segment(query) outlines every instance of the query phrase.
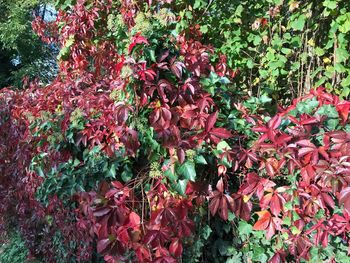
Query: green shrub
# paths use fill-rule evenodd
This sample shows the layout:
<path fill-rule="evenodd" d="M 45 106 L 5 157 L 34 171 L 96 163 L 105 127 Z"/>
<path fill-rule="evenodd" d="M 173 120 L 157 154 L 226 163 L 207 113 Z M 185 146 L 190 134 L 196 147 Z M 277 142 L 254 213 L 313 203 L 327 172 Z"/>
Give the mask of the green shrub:
<path fill-rule="evenodd" d="M 0 246 L 0 263 L 25 263 L 28 255 L 28 250 L 25 245 L 24 241 L 22 240 L 20 235 L 17 233 L 12 233 L 9 237 L 8 242 L 1 245 Z"/>

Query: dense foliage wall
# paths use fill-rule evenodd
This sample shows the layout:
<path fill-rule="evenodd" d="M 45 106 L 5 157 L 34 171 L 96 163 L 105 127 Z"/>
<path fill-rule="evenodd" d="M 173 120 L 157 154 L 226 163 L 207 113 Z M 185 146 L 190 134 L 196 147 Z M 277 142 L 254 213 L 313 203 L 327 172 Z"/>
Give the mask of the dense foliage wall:
<path fill-rule="evenodd" d="M 346 35 L 339 26 L 330 36 L 326 29 L 322 30 L 325 39 L 311 40 L 310 34 L 324 22 L 312 24 L 310 19 L 324 17 L 329 22 L 337 19 L 347 11 L 347 3 L 341 1 L 275 3 L 251 1 L 237 3 L 233 1 L 143 1 L 79 0 L 75 1 L 58 1 L 59 12 L 56 21 L 46 23 L 39 16 L 33 23 L 34 30 L 45 42 L 60 45 L 58 60 L 60 73 L 48 86 L 41 85 L 38 80 L 26 82 L 23 90 L 2 89 L 0 96 L 0 209 L 4 225 L 18 229 L 29 251 L 28 257 L 48 262 L 289 262 L 348 262 L 350 205 L 349 201 L 350 131 L 349 117 L 350 103 L 329 91 L 347 96 L 346 85 L 340 89 L 348 73 L 334 71 L 335 77 L 322 79 L 329 63 L 322 60 L 319 71 L 314 61 L 321 56 L 304 55 L 319 47 L 334 65 L 346 69 L 347 57 L 342 60 L 321 44 L 338 38 L 335 50 L 346 50 Z M 315 84 L 324 84 L 326 88 L 317 88 Z M 292 67 L 299 60 L 298 70 Z"/>

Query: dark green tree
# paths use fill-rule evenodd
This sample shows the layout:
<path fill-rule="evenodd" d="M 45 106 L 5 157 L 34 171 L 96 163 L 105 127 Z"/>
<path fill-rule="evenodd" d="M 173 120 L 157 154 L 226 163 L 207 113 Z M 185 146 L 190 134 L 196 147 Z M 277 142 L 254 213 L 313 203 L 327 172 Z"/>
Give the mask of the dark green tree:
<path fill-rule="evenodd" d="M 51 13 L 50 8 L 47 8 L 47 2 L 38 0 L 0 0 L 0 87 L 11 86 L 11 85 L 19 87 L 24 76 L 32 77 L 37 76 L 44 82 L 48 82 L 54 75 L 56 70 L 55 59 L 55 48 L 44 44 L 33 31 L 31 23 L 35 16 L 39 15 L 45 18 Z"/>

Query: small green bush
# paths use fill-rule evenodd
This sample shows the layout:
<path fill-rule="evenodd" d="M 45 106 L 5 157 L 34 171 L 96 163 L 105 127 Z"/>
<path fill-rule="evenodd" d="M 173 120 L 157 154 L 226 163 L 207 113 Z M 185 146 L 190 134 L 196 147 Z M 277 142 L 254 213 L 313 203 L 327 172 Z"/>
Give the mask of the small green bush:
<path fill-rule="evenodd" d="M 8 242 L 0 245 L 0 263 L 25 263 L 28 255 L 28 250 L 26 247 L 24 242 L 21 238 L 21 237 L 18 233 L 14 233 L 9 236 L 9 238 Z"/>

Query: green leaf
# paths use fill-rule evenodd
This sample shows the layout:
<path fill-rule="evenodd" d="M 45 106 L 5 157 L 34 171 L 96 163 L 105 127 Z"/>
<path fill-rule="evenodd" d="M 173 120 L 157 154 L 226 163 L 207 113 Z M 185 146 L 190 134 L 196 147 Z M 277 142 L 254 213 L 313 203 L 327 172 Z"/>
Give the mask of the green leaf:
<path fill-rule="evenodd" d="M 253 229 L 252 225 L 251 225 L 245 221 L 240 221 L 238 227 L 239 236 L 240 235 L 250 235 L 252 233 Z"/>
<path fill-rule="evenodd" d="M 347 255 L 348 254 L 342 251 L 338 251 L 335 255 L 336 262 L 349 263 L 350 263 L 350 257 Z"/>
<path fill-rule="evenodd" d="M 125 182 L 127 182 L 131 180 L 133 176 L 133 174 L 130 168 L 128 167 L 130 166 L 124 166 L 124 169 L 121 175 L 122 180 Z"/>
<path fill-rule="evenodd" d="M 201 235 L 203 238 L 203 239 L 207 240 L 210 236 L 212 232 L 212 230 L 209 225 L 206 225 L 202 228 Z"/>
<path fill-rule="evenodd" d="M 256 35 L 254 38 L 253 42 L 254 46 L 257 46 L 261 43 L 262 39 L 259 35 Z"/>
<path fill-rule="evenodd" d="M 290 217 L 285 217 L 283 220 L 283 224 L 288 225 L 286 226 L 291 226 L 291 222 L 292 224 L 291 219 Z"/>
<path fill-rule="evenodd" d="M 242 263 L 242 252 L 240 252 L 231 257 L 226 260 L 226 263 Z"/>
<path fill-rule="evenodd" d="M 321 48 L 317 47 L 315 49 L 315 54 L 318 56 L 323 56 L 325 54 L 325 50 Z"/>
<path fill-rule="evenodd" d="M 292 21 L 290 25 L 294 30 L 298 30 L 301 31 L 303 30 L 305 25 L 306 17 L 303 13 L 302 15 L 300 15 L 297 19 Z"/>
<path fill-rule="evenodd" d="M 204 34 L 208 32 L 208 25 L 204 25 L 200 27 L 200 31 Z"/>
<path fill-rule="evenodd" d="M 214 84 L 220 81 L 220 78 L 215 72 L 211 71 L 209 75 L 209 78 L 211 82 L 212 83 Z"/>
<path fill-rule="evenodd" d="M 58 60 L 63 59 L 61 60 L 66 60 L 68 58 L 70 51 L 71 46 L 73 45 L 75 41 L 74 36 L 70 36 L 66 42 L 64 46 L 60 51 L 57 57 Z"/>
<path fill-rule="evenodd" d="M 292 210 L 293 208 L 293 204 L 290 200 L 289 202 L 286 202 L 284 206 L 288 211 Z"/>
<path fill-rule="evenodd" d="M 254 62 L 250 59 L 248 59 L 247 62 L 247 67 L 250 69 L 254 68 Z"/>
<path fill-rule="evenodd" d="M 156 62 L 155 50 L 152 49 L 148 49 L 148 51 L 150 58 L 152 62 Z"/>
<path fill-rule="evenodd" d="M 187 184 L 189 180 L 185 179 L 181 180 L 178 180 L 176 184 L 173 185 L 174 190 L 178 192 L 181 195 L 185 195 L 186 189 Z"/>
<path fill-rule="evenodd" d="M 308 99 L 304 101 L 298 103 L 296 107 L 297 111 L 302 114 L 305 113 L 310 114 L 318 107 L 319 103 L 316 99 Z"/>
<path fill-rule="evenodd" d="M 236 217 L 235 214 L 230 211 L 228 213 L 228 220 L 229 222 L 233 221 Z"/>
<path fill-rule="evenodd" d="M 328 119 L 326 122 L 326 127 L 330 130 L 335 130 L 339 124 L 339 119 Z"/>
<path fill-rule="evenodd" d="M 202 155 L 199 155 L 195 156 L 195 163 L 199 164 L 203 164 L 206 165 L 207 163 L 207 162 L 203 156 Z"/>
<path fill-rule="evenodd" d="M 336 9 L 337 7 L 337 1 L 331 0 L 326 0 L 323 2 L 323 6 L 327 7 L 329 9 Z"/>
<path fill-rule="evenodd" d="M 169 168 L 169 169 L 164 172 L 164 174 L 166 177 L 172 181 L 176 181 L 178 178 L 178 177 L 175 172 L 174 174 L 172 171 L 173 170 Z"/>
<path fill-rule="evenodd" d="M 350 30 L 350 13 L 348 13 L 345 17 L 344 15 L 345 21 L 342 22 L 344 23 L 340 23 L 339 30 L 340 32 L 345 34 L 349 32 Z"/>
<path fill-rule="evenodd" d="M 190 161 L 187 161 L 181 165 L 178 170 L 178 173 L 184 176 L 184 178 L 193 181 L 195 181 L 196 177 L 195 165 L 194 163 Z"/>
<path fill-rule="evenodd" d="M 265 249 L 262 247 L 255 247 L 253 253 L 252 260 L 254 261 L 263 262 L 261 263 L 266 262 L 267 262 L 268 258 L 266 255 Z"/>
<path fill-rule="evenodd" d="M 344 87 L 342 90 L 342 91 L 340 95 L 342 98 L 347 97 L 348 97 L 348 96 L 350 93 L 350 88 L 348 87 Z"/>
<path fill-rule="evenodd" d="M 226 141 L 220 141 L 217 145 L 216 149 L 221 152 L 223 152 L 224 149 L 226 149 L 230 150 L 231 148 L 227 143 Z"/>
<path fill-rule="evenodd" d="M 109 170 L 109 174 L 108 174 L 111 178 L 115 179 L 116 177 L 116 171 L 115 164 L 113 163 L 110 168 Z"/>
<path fill-rule="evenodd" d="M 335 54 L 336 54 L 336 58 L 337 62 L 344 62 L 348 59 L 350 55 L 348 51 L 342 48 L 337 48 Z"/>
<path fill-rule="evenodd" d="M 342 80 L 341 85 L 342 87 L 346 87 L 350 86 L 350 73 L 347 77 Z"/>
<path fill-rule="evenodd" d="M 195 2 L 193 6 L 193 9 L 197 9 L 204 6 L 205 5 L 205 1 L 201 0 L 195 0 Z"/>
<path fill-rule="evenodd" d="M 36 173 L 41 177 L 44 177 L 45 176 L 43 171 L 41 167 L 39 165 L 36 169 Z"/>
<path fill-rule="evenodd" d="M 339 115 L 335 107 L 331 105 L 327 104 L 325 105 L 324 105 L 317 110 L 315 114 L 323 116 L 326 116 L 330 118 L 339 118 Z"/>
<path fill-rule="evenodd" d="M 226 84 L 224 85 L 231 83 L 231 82 L 228 78 L 224 77 L 221 77 L 220 79 L 220 83 L 222 84 Z"/>
<path fill-rule="evenodd" d="M 270 99 L 266 94 L 263 94 L 259 99 L 262 104 L 264 104 L 268 103 L 272 101 L 271 97 Z"/>
<path fill-rule="evenodd" d="M 281 51 L 283 54 L 287 55 L 291 54 L 292 50 L 293 49 L 286 48 L 282 48 Z"/>
<path fill-rule="evenodd" d="M 292 226 L 290 229 L 293 235 L 298 235 L 302 232 L 295 226 Z"/>

